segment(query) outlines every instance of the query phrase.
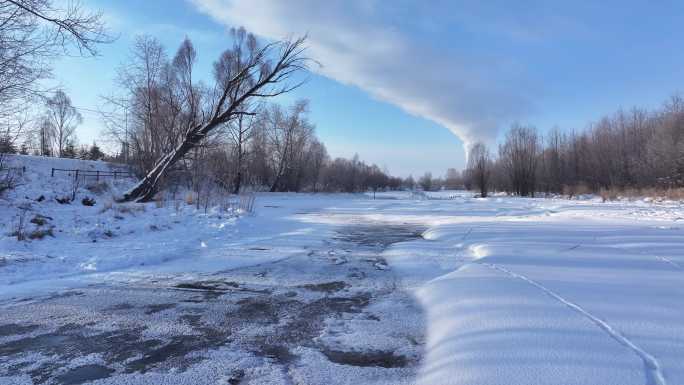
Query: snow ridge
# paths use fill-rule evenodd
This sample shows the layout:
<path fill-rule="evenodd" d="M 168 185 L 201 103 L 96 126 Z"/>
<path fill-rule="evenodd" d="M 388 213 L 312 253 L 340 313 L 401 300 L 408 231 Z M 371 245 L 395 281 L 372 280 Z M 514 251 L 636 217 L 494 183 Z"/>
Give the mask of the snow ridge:
<path fill-rule="evenodd" d="M 569 301 L 545 286 L 523 275 L 514 272 L 495 264 L 484 262 L 477 262 L 480 264 L 504 273 L 510 276 L 524 281 L 532 285 L 558 301 L 574 310 L 590 320 L 607 333 L 610 337 L 631 350 L 640 357 L 644 364 L 646 377 L 646 385 L 667 385 L 661 370 L 660 365 L 657 359 L 639 347 L 633 342 L 616 330 L 610 325 L 573 302 Z"/>

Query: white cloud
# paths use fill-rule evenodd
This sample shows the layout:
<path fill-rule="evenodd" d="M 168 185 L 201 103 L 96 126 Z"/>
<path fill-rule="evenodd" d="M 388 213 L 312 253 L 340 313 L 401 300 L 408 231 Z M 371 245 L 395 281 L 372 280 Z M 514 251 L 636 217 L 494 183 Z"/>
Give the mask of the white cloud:
<path fill-rule="evenodd" d="M 399 2 L 352 0 L 321 1 L 317 0 L 283 1 L 277 0 L 190 0 L 203 12 L 227 26 L 242 26 L 259 35 L 273 39 L 309 33 L 309 55 L 323 64 L 318 72 L 339 82 L 359 87 L 375 97 L 398 106 L 409 113 L 432 120 L 448 128 L 462 139 L 466 145 L 477 140 L 493 141 L 500 126 L 525 115 L 530 109 L 530 102 L 518 91 L 523 80 L 514 62 L 504 60 L 492 52 L 481 52 L 468 46 L 469 42 L 447 41 L 453 37 L 440 35 L 440 12 L 448 13 L 454 11 L 433 6 L 429 13 L 416 2 L 409 8 Z"/>

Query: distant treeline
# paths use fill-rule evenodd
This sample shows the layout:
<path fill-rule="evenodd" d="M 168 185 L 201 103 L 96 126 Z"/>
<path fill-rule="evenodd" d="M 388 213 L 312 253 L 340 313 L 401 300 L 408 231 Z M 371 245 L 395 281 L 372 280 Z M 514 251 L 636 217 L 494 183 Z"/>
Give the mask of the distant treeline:
<path fill-rule="evenodd" d="M 504 191 L 522 196 L 532 196 L 536 193 L 563 193 L 568 195 L 605 190 L 642 189 L 646 188 L 669 189 L 684 187 L 684 99 L 675 95 L 661 107 L 652 111 L 636 108 L 626 111 L 620 110 L 610 116 L 606 116 L 582 132 L 563 133 L 558 129 L 553 129 L 543 138 L 533 126 L 514 125 L 507 133 L 505 139 L 495 155 L 482 143 L 474 144 L 469 151 L 468 166 L 464 173 L 466 187 L 479 190 L 484 196 L 491 190 Z"/>

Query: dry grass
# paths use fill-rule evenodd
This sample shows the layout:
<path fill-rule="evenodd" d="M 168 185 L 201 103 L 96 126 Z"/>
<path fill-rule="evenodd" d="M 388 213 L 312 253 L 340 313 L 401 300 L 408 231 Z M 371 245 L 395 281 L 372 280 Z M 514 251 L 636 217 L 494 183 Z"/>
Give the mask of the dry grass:
<path fill-rule="evenodd" d="M 28 238 L 32 240 L 41 239 L 42 239 L 46 236 L 49 236 L 54 237 L 53 231 L 52 228 L 48 228 L 50 229 L 37 229 L 33 231 L 28 234 Z"/>
<path fill-rule="evenodd" d="M 185 201 L 187 205 L 193 205 L 195 202 L 195 197 L 193 193 L 192 192 L 188 192 L 185 197 Z"/>
<path fill-rule="evenodd" d="M 603 188 L 598 191 L 593 190 L 586 185 L 582 184 L 578 185 L 564 185 L 562 192 L 563 196 L 572 199 L 578 196 L 590 194 L 595 194 L 601 197 L 602 202 L 626 200 L 637 200 L 647 198 L 657 201 L 684 201 L 684 188 L 657 188 L 653 187 L 643 188 L 621 188 L 613 187 L 607 189 Z"/>
<path fill-rule="evenodd" d="M 22 209 L 18 217 L 16 225 L 14 231 L 9 235 L 16 237 L 18 241 L 22 241 L 26 239 L 26 216 L 27 210 Z"/>
<path fill-rule="evenodd" d="M 592 190 L 586 185 L 581 183 L 577 185 L 563 185 L 563 195 L 567 196 L 570 198 L 581 195 L 591 194 Z"/>
<path fill-rule="evenodd" d="M 134 214 L 137 212 L 145 212 L 147 208 L 143 205 L 133 204 L 122 204 L 120 205 L 115 206 L 115 210 L 119 213 L 124 214 Z"/>
<path fill-rule="evenodd" d="M 47 217 L 39 214 L 36 214 L 30 221 L 30 223 L 40 226 L 46 225 L 52 219 L 51 217 Z"/>
<path fill-rule="evenodd" d="M 87 185 L 85 188 L 92 193 L 98 195 L 100 195 L 110 190 L 110 188 L 109 184 L 105 181 L 101 182 L 98 182 Z"/>
<path fill-rule="evenodd" d="M 112 209 L 114 204 L 112 200 L 110 200 L 105 202 L 99 212 L 101 214 L 107 211 Z"/>
<path fill-rule="evenodd" d="M 154 197 L 155 207 L 158 208 L 163 208 L 167 206 L 167 200 L 165 194 L 161 193 L 157 193 Z"/>
<path fill-rule="evenodd" d="M 664 190 L 664 196 L 668 199 L 678 201 L 684 200 L 684 188 L 672 188 Z"/>
<path fill-rule="evenodd" d="M 599 192 L 599 196 L 601 196 L 603 202 L 609 201 L 613 201 L 617 200 L 620 195 L 619 196 L 619 191 L 616 189 L 612 188 L 610 189 L 601 189 Z"/>
<path fill-rule="evenodd" d="M 662 201 L 666 200 L 673 201 L 684 201 L 684 188 L 656 188 L 650 187 L 648 188 L 626 188 L 622 189 L 618 188 L 602 189 L 599 194 L 604 202 L 608 201 L 625 200 L 634 200 L 646 198 L 650 198 L 657 201 Z"/>

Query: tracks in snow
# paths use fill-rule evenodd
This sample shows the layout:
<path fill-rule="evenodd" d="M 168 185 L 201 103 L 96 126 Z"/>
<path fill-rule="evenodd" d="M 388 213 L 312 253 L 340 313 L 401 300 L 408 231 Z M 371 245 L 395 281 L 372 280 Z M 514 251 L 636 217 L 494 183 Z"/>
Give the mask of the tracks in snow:
<path fill-rule="evenodd" d="M 663 262 L 668 264 L 678 270 L 683 270 L 681 266 L 677 263 L 666 257 L 662 256 L 656 256 L 657 259 Z"/>
<path fill-rule="evenodd" d="M 661 370 L 660 365 L 656 358 L 645 351 L 606 322 L 597 317 L 586 310 L 579 305 L 565 298 L 539 283 L 523 275 L 514 272 L 495 264 L 481 261 L 476 263 L 480 264 L 526 282 L 588 319 L 600 328 L 612 338 L 635 353 L 643 362 L 647 381 L 646 385 L 667 385 Z"/>

